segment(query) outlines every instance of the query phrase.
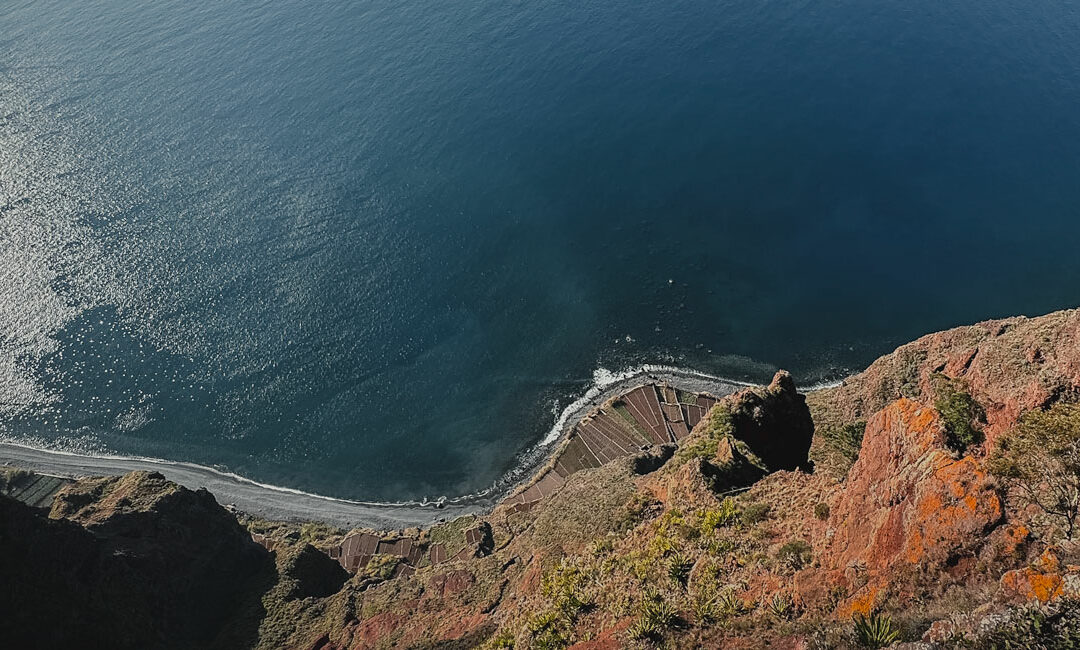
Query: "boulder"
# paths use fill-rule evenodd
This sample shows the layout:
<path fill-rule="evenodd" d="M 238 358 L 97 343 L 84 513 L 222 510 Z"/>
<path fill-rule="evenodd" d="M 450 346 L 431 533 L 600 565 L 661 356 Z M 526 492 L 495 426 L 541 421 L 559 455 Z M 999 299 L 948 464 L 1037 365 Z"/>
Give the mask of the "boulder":
<path fill-rule="evenodd" d="M 938 413 L 932 408 L 905 398 L 893 403 L 869 419 L 859 457 L 832 506 L 832 521 L 840 522 L 826 539 L 824 561 L 833 568 L 862 567 L 872 573 L 883 573 L 901 565 L 924 567 L 943 564 L 982 541 L 984 535 L 1002 520 L 1003 506 L 990 478 L 972 457 L 955 458 L 945 447 L 944 430 Z"/>

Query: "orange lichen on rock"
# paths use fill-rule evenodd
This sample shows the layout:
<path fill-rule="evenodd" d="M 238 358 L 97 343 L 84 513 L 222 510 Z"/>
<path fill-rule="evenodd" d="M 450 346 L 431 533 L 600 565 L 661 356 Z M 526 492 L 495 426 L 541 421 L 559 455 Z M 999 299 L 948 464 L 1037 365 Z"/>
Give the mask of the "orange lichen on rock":
<path fill-rule="evenodd" d="M 1052 549 L 1047 548 L 1033 565 L 1019 569 L 1006 572 L 1000 579 L 1000 588 L 1006 598 L 1013 600 L 1048 602 L 1061 597 L 1065 590 L 1065 579 L 1060 561 Z"/>
<path fill-rule="evenodd" d="M 839 618 L 849 618 L 855 615 L 868 615 L 875 610 L 881 590 L 877 586 L 867 585 L 839 606 L 836 613 Z"/>
<path fill-rule="evenodd" d="M 986 474 L 972 457 L 955 460 L 944 446 L 944 432 L 937 410 L 903 397 L 871 417 L 867 425 L 859 458 L 853 467 L 833 509 L 838 526 L 833 530 L 824 558 L 828 565 L 837 568 L 863 564 L 871 573 L 883 572 L 900 563 L 919 565 L 943 562 L 1002 519 L 1003 507 Z"/>

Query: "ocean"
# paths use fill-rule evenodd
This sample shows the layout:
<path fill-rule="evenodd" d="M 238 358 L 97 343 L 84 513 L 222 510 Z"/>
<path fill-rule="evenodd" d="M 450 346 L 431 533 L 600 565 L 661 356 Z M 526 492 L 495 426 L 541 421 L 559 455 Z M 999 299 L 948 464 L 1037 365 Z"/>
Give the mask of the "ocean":
<path fill-rule="evenodd" d="M 1080 10 L 1071 2 L 742 0 L 421 2 L 413 1 L 6 0 L 0 4 L 0 438 L 81 452 L 145 456 L 210 465 L 263 482 L 340 497 L 392 501 L 476 494 L 496 486 L 548 437 L 563 411 L 604 378 L 652 363 L 755 383 L 786 367 L 802 386 L 842 377 L 923 332 L 994 317 L 1080 305 Z"/>

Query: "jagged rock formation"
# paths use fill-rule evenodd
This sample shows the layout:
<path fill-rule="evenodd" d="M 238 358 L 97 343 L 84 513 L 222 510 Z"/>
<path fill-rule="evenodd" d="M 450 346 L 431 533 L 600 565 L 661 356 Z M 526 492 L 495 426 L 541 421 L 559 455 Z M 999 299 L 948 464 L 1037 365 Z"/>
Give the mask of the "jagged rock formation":
<path fill-rule="evenodd" d="M 751 388 L 738 392 L 730 400 L 730 410 L 734 437 L 748 445 L 770 470 L 793 470 L 807 467 L 808 453 L 812 440 L 814 425 L 804 396 L 797 392 L 794 381 L 787 371 L 779 371 L 766 389 Z"/>
<path fill-rule="evenodd" d="M 936 373 L 964 382 L 973 396 L 985 408 L 987 417 L 986 442 L 990 448 L 1001 434 L 1012 427 L 1021 413 L 1046 406 L 1056 401 L 1076 399 L 1080 377 L 1080 310 L 1072 309 L 1034 318 L 1018 317 L 989 321 L 926 335 L 877 360 L 863 372 L 846 380 L 839 387 L 815 392 L 808 397 L 817 426 L 863 420 L 903 396 L 932 405 L 934 392 L 932 376 Z"/>
<path fill-rule="evenodd" d="M 298 549 L 289 549 L 280 565 L 282 578 L 293 581 L 286 598 L 324 598 L 338 592 L 349 578 L 349 573 L 324 552 L 309 544 L 305 544 Z"/>
<path fill-rule="evenodd" d="M 943 427 L 935 410 L 902 397 L 873 416 L 868 423 L 860 455 L 831 508 L 837 523 L 830 542 L 826 547 L 825 559 L 838 568 L 858 564 L 875 573 L 887 572 L 900 564 L 915 566 L 940 565 L 980 544 L 986 532 L 1000 521 L 1004 513 L 1002 502 L 987 474 L 971 456 L 955 459 L 946 447 Z"/>

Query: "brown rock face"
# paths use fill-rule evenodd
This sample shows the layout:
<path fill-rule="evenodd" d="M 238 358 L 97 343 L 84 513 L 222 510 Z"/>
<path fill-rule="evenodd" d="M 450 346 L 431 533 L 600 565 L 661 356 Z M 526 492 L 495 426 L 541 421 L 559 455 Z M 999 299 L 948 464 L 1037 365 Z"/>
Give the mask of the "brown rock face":
<path fill-rule="evenodd" d="M 910 397 L 931 405 L 934 401 L 930 376 L 936 372 L 963 381 L 986 410 L 988 425 L 985 430 L 988 446 L 992 446 L 1000 435 L 1014 425 L 1020 414 L 1080 391 L 1080 310 L 1072 309 L 1034 318 L 1019 317 L 990 321 L 927 335 L 877 360 L 866 370 L 838 387 L 817 392 L 809 398 L 817 424 L 850 422 L 868 417 L 899 397 Z"/>
<path fill-rule="evenodd" d="M 999 522 L 1003 514 L 1002 503 L 979 464 L 969 457 L 955 460 L 944 447 L 944 432 L 937 411 L 906 398 L 892 403 L 869 419 L 859 457 L 833 507 L 833 521 L 839 522 L 828 544 L 825 560 L 833 568 L 863 565 L 872 573 L 881 573 L 900 565 L 925 565 L 941 564 L 983 537 L 987 530 Z"/>

